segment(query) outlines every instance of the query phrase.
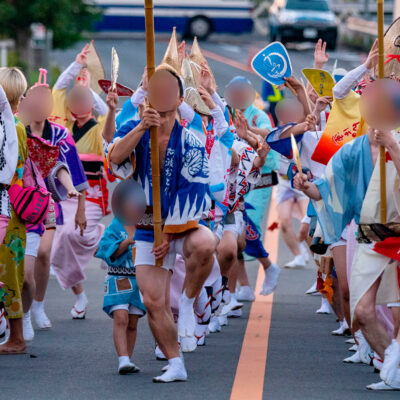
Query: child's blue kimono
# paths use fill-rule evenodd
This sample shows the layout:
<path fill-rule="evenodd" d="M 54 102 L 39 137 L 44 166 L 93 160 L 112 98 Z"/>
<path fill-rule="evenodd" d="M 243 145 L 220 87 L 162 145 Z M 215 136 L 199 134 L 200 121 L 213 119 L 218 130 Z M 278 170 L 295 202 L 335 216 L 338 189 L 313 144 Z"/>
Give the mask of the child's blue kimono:
<path fill-rule="evenodd" d="M 165 156 L 164 167 L 161 173 L 161 209 L 164 228 L 164 233 L 178 234 L 197 228 L 199 222 L 209 211 L 211 204 L 209 189 L 210 176 L 206 149 L 193 133 L 182 127 L 179 123 L 175 122 L 167 147 Z M 139 142 L 130 160 L 118 165 L 111 162 L 110 155 L 116 142 L 133 130 L 141 122 L 131 120 L 122 126 L 116 133 L 113 141 L 108 150 L 108 161 L 111 172 L 116 176 L 122 179 L 127 179 L 131 177 L 141 184 L 145 192 L 148 208 L 143 218 L 138 224 L 135 234 L 135 240 L 154 242 L 154 237 L 152 207 L 152 186 L 150 140 L 150 132 L 146 131 Z"/>
<path fill-rule="evenodd" d="M 128 234 L 123 226 L 115 217 L 106 230 L 99 244 L 99 250 L 95 256 L 102 259 L 108 264 L 108 273 L 105 280 L 104 300 L 103 305 L 103 311 L 112 317 L 110 311 L 113 306 L 125 304 L 132 305 L 143 311 L 143 316 L 146 310 L 141 300 L 140 293 L 136 282 L 135 271 L 132 254 L 133 246 L 129 246 L 126 252 L 116 258 L 111 257 L 117 250 L 121 242 L 128 238 Z"/>

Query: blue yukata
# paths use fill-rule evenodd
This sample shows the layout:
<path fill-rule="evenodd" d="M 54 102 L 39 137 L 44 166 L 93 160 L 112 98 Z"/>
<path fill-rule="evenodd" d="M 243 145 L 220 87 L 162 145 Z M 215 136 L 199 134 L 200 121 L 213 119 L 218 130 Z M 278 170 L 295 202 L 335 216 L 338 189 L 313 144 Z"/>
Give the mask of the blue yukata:
<path fill-rule="evenodd" d="M 128 238 L 128 234 L 123 226 L 115 217 L 106 230 L 99 244 L 99 249 L 95 257 L 102 259 L 107 263 L 108 271 L 105 281 L 104 292 L 103 311 L 111 316 L 110 311 L 113 306 L 126 304 L 131 305 L 143 311 L 143 316 L 146 310 L 141 300 L 140 293 L 136 282 L 135 271 L 133 260 L 133 253 L 134 249 L 132 245 L 122 254 L 118 257 L 114 259 L 113 254 L 117 251 L 119 246 L 124 240 Z"/>
<path fill-rule="evenodd" d="M 248 256 L 256 258 L 268 258 L 269 254 L 265 249 L 262 240 L 262 236 L 260 232 L 257 228 L 255 224 L 249 217 L 246 209 L 243 214 L 243 218 L 246 225 L 246 246 L 244 251 Z"/>
<path fill-rule="evenodd" d="M 165 157 L 164 167 L 161 173 L 161 208 L 164 232 L 174 234 L 182 233 L 198 227 L 200 219 L 209 212 L 211 201 L 209 189 L 210 176 L 206 149 L 193 133 L 183 127 L 176 121 L 167 146 Z M 154 242 L 152 204 L 152 188 L 151 165 L 150 132 L 146 131 L 139 142 L 130 159 L 119 165 L 112 163 L 110 157 L 116 142 L 133 130 L 141 122 L 132 120 L 122 126 L 116 133 L 112 143 L 108 149 L 108 159 L 111 172 L 116 176 L 123 179 L 131 178 L 140 183 L 145 193 L 147 201 L 147 210 L 141 221 L 139 221 L 135 234 L 135 240 L 147 242 Z"/>
<path fill-rule="evenodd" d="M 320 178 L 315 182 L 321 194 L 322 200 L 312 202 L 322 229 L 325 243 L 330 244 L 334 243 L 340 240 L 343 231 L 346 225 L 350 223 L 353 218 L 358 225 L 360 220 L 360 214 L 374 168 L 371 155 L 371 150 L 367 134 L 360 137 L 343 146 L 331 159 L 326 168 L 324 177 Z"/>

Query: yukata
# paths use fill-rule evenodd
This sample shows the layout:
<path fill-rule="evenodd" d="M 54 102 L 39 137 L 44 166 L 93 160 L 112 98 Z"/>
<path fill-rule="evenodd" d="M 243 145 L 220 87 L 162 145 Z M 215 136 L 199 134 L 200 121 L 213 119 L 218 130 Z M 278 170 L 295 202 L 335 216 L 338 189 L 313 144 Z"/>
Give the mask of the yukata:
<path fill-rule="evenodd" d="M 99 249 L 95 256 L 105 261 L 108 267 L 107 275 L 105 279 L 104 292 L 103 311 L 111 317 L 114 309 L 126 309 L 131 314 L 143 316 L 146 311 L 141 299 L 139 290 L 136 281 L 136 276 L 133 257 L 134 253 L 134 248 L 131 244 L 126 251 L 118 257 L 114 259 L 113 255 L 118 249 L 120 243 L 127 239 L 128 235 L 123 225 L 115 217 L 107 228 L 99 244 Z"/>
<path fill-rule="evenodd" d="M 27 126 L 28 144 L 29 149 L 33 148 L 38 141 L 44 143 L 39 149 L 46 154 L 35 157 L 35 163 L 37 163 L 40 171 L 45 170 L 48 165 L 44 165 L 41 169 L 41 163 L 45 163 L 52 156 L 44 145 L 49 145 L 58 150 L 58 155 L 55 164 L 44 178 L 45 187 L 50 192 L 55 203 L 52 208 L 50 213 L 44 224 L 36 225 L 27 225 L 27 243 L 26 254 L 37 257 L 40 238 L 37 237 L 44 234 L 45 229 L 55 229 L 56 225 L 62 225 L 64 220 L 61 201 L 67 199 L 67 194 L 66 190 L 57 179 L 57 173 L 62 169 L 66 169 L 69 173 L 76 190 L 81 191 L 88 188 L 87 179 L 73 139 L 67 128 L 46 119 L 41 137 L 32 134 L 29 126 Z M 33 158 L 33 154 L 29 154 Z"/>
<path fill-rule="evenodd" d="M 66 102 L 67 88 L 74 84 L 82 68 L 81 64 L 74 62 L 60 75 L 53 89 L 54 106 L 51 121 L 62 124 L 71 132 L 85 172 L 89 187 L 86 191 L 85 212 L 87 225 L 82 237 L 79 230 L 75 229 L 75 217 L 79 200 L 74 198 L 61 201 L 64 217 L 64 224 L 57 228 L 52 248 L 51 263 L 57 275 L 60 285 L 65 289 L 73 287 L 85 280 L 84 269 L 95 253 L 105 228 L 100 222 L 103 217 L 108 214 L 108 192 L 104 164 L 104 148 L 105 144 L 102 136 L 107 108 L 99 96 L 92 91 L 95 100 L 94 107 L 99 116 L 90 120 L 80 128 L 69 111 Z"/>
<path fill-rule="evenodd" d="M 22 300 L 21 296 L 24 279 L 24 258 L 26 239 L 26 228 L 25 224 L 15 213 L 13 207 L 11 207 L 11 217 L 7 227 L 6 234 L 0 249 L 0 281 L 4 283 L 4 302 L 7 318 L 12 319 L 23 318 L 23 313 Z M 15 116 L 15 124 L 18 140 L 18 159 L 16 169 L 10 185 L 17 184 L 22 187 L 23 185 L 23 172 L 25 162 L 28 156 L 27 139 L 27 134 L 24 126 Z"/>
<path fill-rule="evenodd" d="M 210 176 L 210 191 L 214 200 L 218 202 L 223 202 L 225 196 L 227 185 L 227 175 L 230 167 L 231 159 L 231 149 L 234 139 L 233 135 L 221 109 L 217 106 L 211 110 L 211 118 L 207 126 L 203 122 L 201 116 L 197 113 L 187 104 L 183 103 L 179 108 L 180 113 L 186 127 L 199 139 L 206 149 L 208 158 L 212 169 Z"/>
<path fill-rule="evenodd" d="M 260 258 L 268 257 L 268 254 L 262 245 L 261 237 L 264 230 L 262 226 L 269 204 L 272 191 L 272 186 L 265 188 L 257 188 L 257 190 L 251 190 L 245 197 L 245 211 L 246 215 L 244 216 L 246 224 L 246 248 L 245 253 L 249 256 Z M 244 116 L 248 122 L 249 126 L 257 128 L 271 131 L 272 125 L 270 118 L 266 113 L 252 104 L 244 112 Z M 272 173 L 272 171 L 279 169 L 279 155 L 272 150 L 268 153 L 266 161 L 261 170 L 261 174 L 265 176 Z"/>
<path fill-rule="evenodd" d="M 232 147 L 238 155 L 239 159 L 239 165 L 230 168 L 228 175 L 228 186 L 224 203 L 227 205 L 227 211 L 223 221 L 223 232 L 228 231 L 233 232 L 236 237 L 240 236 L 246 226 L 243 216 L 245 208 L 244 196 L 258 183 L 261 176 L 260 169 L 254 167 L 253 164 L 257 156 L 257 152 L 245 142 L 241 140 L 235 140 Z M 217 209 L 217 213 L 221 214 L 221 210 Z"/>
<path fill-rule="evenodd" d="M 11 216 L 11 210 L 9 197 L 7 189 L 11 182 L 15 173 L 18 159 L 18 140 L 16 131 L 14 118 L 11 109 L 4 91 L 0 84 L 0 245 L 3 240 L 5 235 L 8 222 Z"/>
<path fill-rule="evenodd" d="M 350 288 L 350 305 L 352 318 L 356 306 L 361 298 L 378 278 L 382 278 L 377 295 L 376 304 L 385 304 L 398 302 L 400 298 L 398 262 L 393 259 L 380 253 L 377 247 L 385 240 L 371 240 L 363 235 L 364 229 L 376 226 L 380 223 L 380 165 L 379 160 L 373 165 L 368 135 L 364 135 L 344 145 L 332 158 L 326 167 L 325 176 L 315 182 L 320 192 L 322 200 L 312 202 L 322 229 L 325 243 L 333 243 L 339 240 L 345 227 L 354 219 L 355 223 L 359 225 L 357 249 L 351 269 Z M 386 227 L 400 222 L 400 197 L 399 190 L 400 180 L 394 165 L 387 152 L 386 157 L 387 189 L 387 220 Z M 396 143 L 400 143 L 400 134 L 394 133 Z"/>
<path fill-rule="evenodd" d="M 164 165 L 161 171 L 161 208 L 163 224 L 163 232 L 171 234 L 182 234 L 199 227 L 199 222 L 210 209 L 211 201 L 209 191 L 209 166 L 205 148 L 194 135 L 175 121 L 166 150 Z M 139 142 L 131 158 L 120 165 L 116 165 L 109 160 L 116 142 L 133 130 L 141 122 L 131 120 L 124 125 L 116 132 L 113 142 L 108 149 L 108 163 L 112 173 L 116 176 L 123 179 L 131 178 L 140 183 L 145 193 L 147 201 L 147 209 L 145 214 L 139 222 L 135 232 L 136 250 L 135 265 L 155 265 L 155 257 L 151 252 L 154 240 L 152 204 L 152 189 L 150 141 L 150 132 L 146 131 Z M 164 269 L 173 269 L 177 253 L 183 255 L 183 238 L 173 240 L 170 244 L 170 251 L 164 260 Z"/>

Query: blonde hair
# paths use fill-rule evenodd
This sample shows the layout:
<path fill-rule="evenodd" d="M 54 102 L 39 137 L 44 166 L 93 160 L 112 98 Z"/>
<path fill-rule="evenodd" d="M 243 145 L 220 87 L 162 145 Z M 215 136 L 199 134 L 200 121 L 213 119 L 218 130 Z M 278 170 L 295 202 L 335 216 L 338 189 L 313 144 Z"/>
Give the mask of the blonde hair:
<path fill-rule="evenodd" d="M 0 84 L 3 88 L 13 111 L 17 111 L 16 110 L 19 104 L 21 98 L 27 89 L 27 81 L 24 75 L 21 70 L 15 67 L 2 67 L 0 70 Z"/>

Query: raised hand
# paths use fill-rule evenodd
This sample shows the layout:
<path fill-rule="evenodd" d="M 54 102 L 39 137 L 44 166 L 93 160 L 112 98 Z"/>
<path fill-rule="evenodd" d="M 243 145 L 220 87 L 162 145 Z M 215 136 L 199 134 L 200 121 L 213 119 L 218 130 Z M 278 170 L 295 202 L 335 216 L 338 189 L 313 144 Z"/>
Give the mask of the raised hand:
<path fill-rule="evenodd" d="M 89 52 L 89 48 L 90 44 L 88 42 L 83 48 L 80 53 L 76 56 L 76 62 L 84 66 L 86 66 L 87 62 L 87 57 Z"/>
<path fill-rule="evenodd" d="M 203 62 L 201 65 L 200 78 L 200 85 L 206 89 L 211 95 L 215 92 L 212 86 L 212 82 L 211 73 L 207 64 L 208 63 Z"/>
<path fill-rule="evenodd" d="M 267 144 L 265 140 L 263 140 L 260 144 L 257 150 L 258 157 L 259 156 L 263 158 L 267 157 L 267 156 L 271 149 L 269 145 Z"/>
<path fill-rule="evenodd" d="M 198 91 L 202 99 L 207 106 L 208 108 L 213 109 L 216 107 L 215 103 L 212 98 L 210 94 L 203 86 L 199 86 L 198 89 Z"/>
<path fill-rule="evenodd" d="M 110 111 L 115 111 L 118 105 L 119 99 L 118 94 L 114 91 L 110 89 L 108 92 L 106 100 L 106 102 Z"/>
<path fill-rule="evenodd" d="M 319 39 L 317 43 L 316 44 L 314 54 L 314 67 L 320 69 L 322 69 L 329 59 L 329 55 L 330 54 L 326 53 L 326 49 L 327 43 Z"/>
<path fill-rule="evenodd" d="M 318 99 L 316 101 L 314 110 L 314 114 L 319 114 L 326 109 L 326 108 L 333 100 L 333 98 L 328 96 L 324 96 L 322 97 L 318 97 Z"/>
<path fill-rule="evenodd" d="M 378 65 L 379 59 L 379 50 L 378 39 L 376 39 L 368 55 L 367 59 L 365 63 L 366 68 L 370 70 L 374 68 Z"/>

